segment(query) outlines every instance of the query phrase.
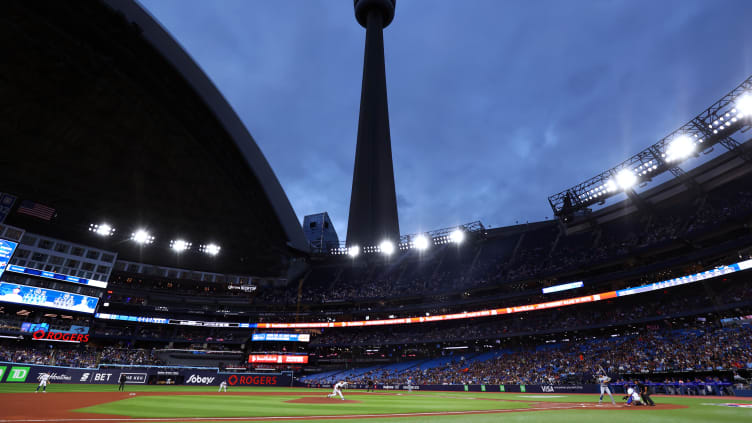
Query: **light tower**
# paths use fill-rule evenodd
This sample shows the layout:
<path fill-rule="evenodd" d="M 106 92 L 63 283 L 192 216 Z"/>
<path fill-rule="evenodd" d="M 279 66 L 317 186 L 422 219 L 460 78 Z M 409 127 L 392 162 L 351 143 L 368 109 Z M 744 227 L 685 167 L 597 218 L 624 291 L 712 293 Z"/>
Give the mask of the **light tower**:
<path fill-rule="evenodd" d="M 399 239 L 399 228 L 390 137 L 385 70 L 383 34 L 383 29 L 391 23 L 394 17 L 396 0 L 354 0 L 355 15 L 357 20 L 366 30 L 366 36 L 361 99 L 356 151 L 347 235 L 347 244 L 351 246 L 379 245 L 385 239 L 396 243 Z"/>

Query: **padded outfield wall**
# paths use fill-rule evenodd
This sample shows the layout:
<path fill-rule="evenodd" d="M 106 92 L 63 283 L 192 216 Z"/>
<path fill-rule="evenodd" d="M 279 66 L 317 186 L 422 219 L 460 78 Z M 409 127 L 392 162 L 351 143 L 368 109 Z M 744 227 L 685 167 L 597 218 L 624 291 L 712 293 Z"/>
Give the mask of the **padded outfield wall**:
<path fill-rule="evenodd" d="M 292 375 L 288 373 L 247 373 L 221 372 L 216 368 L 203 368 L 156 366 L 136 366 L 102 365 L 95 368 L 79 368 L 18 363 L 0 362 L 0 383 L 37 383 L 41 374 L 46 373 L 50 375 L 50 382 L 55 383 L 101 384 L 117 384 L 121 374 L 125 375 L 127 384 L 157 384 L 164 383 L 169 379 L 174 385 L 203 386 L 218 386 L 222 381 L 226 381 L 229 386 L 276 386 L 283 387 L 292 385 Z"/>

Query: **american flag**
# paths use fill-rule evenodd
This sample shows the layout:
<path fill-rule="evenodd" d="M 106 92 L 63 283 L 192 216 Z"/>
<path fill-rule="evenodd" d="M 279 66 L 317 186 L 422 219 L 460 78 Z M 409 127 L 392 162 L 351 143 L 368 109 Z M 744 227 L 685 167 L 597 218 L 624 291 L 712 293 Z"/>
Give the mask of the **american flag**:
<path fill-rule="evenodd" d="M 36 217 L 47 221 L 51 220 L 55 213 L 55 209 L 29 200 L 23 200 L 19 206 L 17 213 L 24 214 Z"/>

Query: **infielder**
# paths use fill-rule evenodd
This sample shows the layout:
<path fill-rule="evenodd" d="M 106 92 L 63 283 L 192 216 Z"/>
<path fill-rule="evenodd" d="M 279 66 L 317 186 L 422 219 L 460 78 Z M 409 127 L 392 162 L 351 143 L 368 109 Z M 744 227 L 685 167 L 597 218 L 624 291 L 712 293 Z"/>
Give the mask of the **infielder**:
<path fill-rule="evenodd" d="M 334 385 L 332 393 L 327 395 L 328 398 L 332 398 L 337 396 L 335 395 L 339 395 L 342 400 L 344 401 L 344 397 L 341 391 L 341 387 L 342 388 L 348 383 L 344 381 L 339 381 Z"/>
<path fill-rule="evenodd" d="M 41 373 L 39 377 L 39 384 L 35 391 L 36 394 L 39 390 L 41 387 L 43 393 L 46 393 L 46 387 L 49 382 L 50 375 L 47 373 Z"/>
<path fill-rule="evenodd" d="M 218 392 L 223 392 L 221 391 L 227 392 L 227 384 L 224 380 L 220 383 Z"/>
<path fill-rule="evenodd" d="M 602 404 L 604 393 L 607 393 L 611 399 L 613 405 L 616 405 L 610 389 L 608 385 L 611 379 L 611 378 L 606 375 L 603 371 L 598 377 L 598 381 L 600 385 L 600 393 L 599 404 Z"/>

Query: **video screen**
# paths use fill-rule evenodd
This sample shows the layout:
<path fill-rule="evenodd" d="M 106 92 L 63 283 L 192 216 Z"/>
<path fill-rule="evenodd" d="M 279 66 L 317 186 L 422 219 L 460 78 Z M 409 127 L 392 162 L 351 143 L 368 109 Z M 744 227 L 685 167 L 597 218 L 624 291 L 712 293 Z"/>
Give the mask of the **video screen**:
<path fill-rule="evenodd" d="M 2 239 L 0 239 L 0 278 L 5 270 L 18 244 L 14 242 Z"/>
<path fill-rule="evenodd" d="M 97 298 L 83 295 L 42 288 L 4 282 L 0 282 L 0 302 L 7 302 L 19 304 L 25 304 L 33 306 L 46 307 L 85 313 L 94 313 L 98 302 Z"/>

